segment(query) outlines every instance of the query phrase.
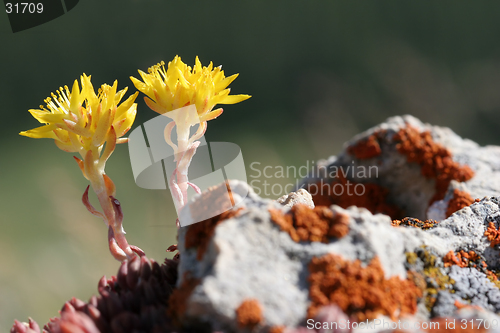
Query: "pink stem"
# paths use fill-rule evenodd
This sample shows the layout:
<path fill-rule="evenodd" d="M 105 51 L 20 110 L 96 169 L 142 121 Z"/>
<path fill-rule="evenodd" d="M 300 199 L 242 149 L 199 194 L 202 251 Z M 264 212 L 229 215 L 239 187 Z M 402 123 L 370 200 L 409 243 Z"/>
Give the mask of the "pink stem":
<path fill-rule="evenodd" d="M 197 141 L 189 145 L 187 149 L 177 163 L 177 181 L 179 186 L 181 190 L 182 196 L 184 200 L 184 204 L 188 203 L 187 202 L 187 191 L 189 183 L 187 173 L 188 175 L 188 170 L 189 166 L 198 146 L 201 142 Z"/>
<path fill-rule="evenodd" d="M 114 211 L 115 215 L 115 222 L 112 227 L 115 239 L 118 245 L 125 253 L 128 259 L 132 259 L 135 255 L 134 251 L 130 247 L 126 239 L 122 226 L 123 217 L 123 213 L 119 201 L 112 196 L 109 197 L 113 206 Z M 143 251 L 138 248 L 141 252 Z"/>
<path fill-rule="evenodd" d="M 100 217 L 104 219 L 104 215 L 95 209 L 91 203 L 90 203 L 88 195 L 90 185 L 88 185 L 82 197 L 82 201 L 85 206 L 89 212 L 96 216 Z"/>
<path fill-rule="evenodd" d="M 175 181 L 175 175 L 177 171 L 177 168 L 174 170 L 169 182 L 170 183 L 170 187 L 172 190 L 174 197 L 174 198 L 178 203 L 179 207 L 183 207 L 184 206 L 184 202 L 181 190 L 177 183 Z"/>
<path fill-rule="evenodd" d="M 118 245 L 115 238 L 114 239 L 114 234 L 113 230 L 111 226 L 109 226 L 108 231 L 108 243 L 110 251 L 114 258 L 119 261 L 122 261 L 127 259 L 127 255 L 125 253 Z"/>
<path fill-rule="evenodd" d="M 188 182 L 188 185 L 192 187 L 194 191 L 198 194 L 201 194 L 201 189 L 196 185 L 194 183 Z"/>
<path fill-rule="evenodd" d="M 189 144 L 191 144 L 195 141 L 201 138 L 206 132 L 207 126 L 207 122 L 205 121 L 206 122 L 201 122 L 199 125 L 199 127 L 196 132 L 189 140 Z"/>

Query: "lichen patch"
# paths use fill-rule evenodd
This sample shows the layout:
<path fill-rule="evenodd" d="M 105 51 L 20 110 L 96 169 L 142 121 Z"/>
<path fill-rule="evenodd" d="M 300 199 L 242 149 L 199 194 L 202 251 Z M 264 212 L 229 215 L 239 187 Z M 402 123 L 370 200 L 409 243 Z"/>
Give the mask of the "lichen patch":
<path fill-rule="evenodd" d="M 389 191 L 384 187 L 374 183 L 360 183 L 351 181 L 340 174 L 338 178 L 328 183 L 321 181 L 309 185 L 307 190 L 311 193 L 314 202 L 316 206 L 330 206 L 334 204 L 339 206 L 345 209 L 351 206 L 364 207 L 374 214 L 381 213 L 389 216 L 393 219 L 400 218 L 401 214 L 400 210 L 394 205 L 388 203 L 387 198 Z M 362 184 L 363 189 L 362 193 L 355 193 L 353 189 L 359 184 Z"/>
<path fill-rule="evenodd" d="M 367 159 L 379 156 L 382 151 L 378 139 L 384 131 L 381 132 L 377 132 L 371 135 L 367 138 L 363 140 L 358 141 L 355 145 L 348 147 L 347 152 L 352 155 L 359 159 Z"/>
<path fill-rule="evenodd" d="M 174 289 L 168 301 L 169 302 L 169 306 L 167 311 L 169 316 L 173 319 L 176 324 L 180 324 L 180 318 L 185 314 L 187 307 L 190 295 L 199 284 L 201 280 L 191 277 L 187 271 L 184 275 L 182 285 L 178 288 Z"/>
<path fill-rule="evenodd" d="M 438 222 L 434 220 L 428 220 L 422 221 L 418 219 L 409 217 L 407 217 L 401 220 L 394 220 L 392 221 L 392 225 L 396 227 L 400 226 L 411 227 L 419 228 L 425 230 L 432 228 L 437 225 Z"/>
<path fill-rule="evenodd" d="M 435 193 L 429 204 L 435 201 L 443 199 L 452 179 L 461 182 L 469 180 L 475 175 L 473 171 L 468 165 L 461 165 L 453 160 L 451 152 L 442 145 L 434 141 L 429 131 L 420 132 L 415 128 L 409 125 L 401 129 L 394 137 L 395 142 L 397 142 L 397 148 L 400 153 L 406 156 L 408 162 L 412 163 L 416 163 L 420 165 L 422 175 L 429 179 L 435 179 Z"/>
<path fill-rule="evenodd" d="M 477 202 L 477 200 L 473 199 L 468 192 L 459 190 L 460 189 L 454 189 L 453 193 L 453 197 L 450 200 L 448 204 L 446 215 L 447 218 L 457 211 L 461 209 L 471 205 L 475 202 Z"/>
<path fill-rule="evenodd" d="M 340 238 L 344 237 L 349 231 L 349 223 L 350 219 L 348 215 L 340 213 L 334 212 L 329 208 L 322 206 L 311 208 L 303 204 L 297 204 L 291 208 L 289 212 L 285 215 L 281 210 L 275 209 L 269 209 L 271 220 L 279 226 L 281 230 L 287 232 L 295 242 L 306 241 L 327 243 L 331 237 Z"/>
<path fill-rule="evenodd" d="M 469 267 L 469 265 L 473 267 L 478 266 L 473 262 L 478 261 L 482 258 L 473 251 L 466 252 L 462 250 L 455 254 L 453 251 L 449 251 L 443 258 L 444 266 L 449 267 L 453 265 L 456 265 L 460 267 Z M 484 260 L 483 263 L 484 266 Z"/>
<path fill-rule="evenodd" d="M 308 310 L 308 318 L 313 318 L 322 306 L 330 304 L 336 304 L 347 314 L 359 321 L 363 321 L 376 318 L 380 315 L 385 315 L 394 319 L 405 314 L 414 314 L 417 309 L 417 301 L 422 295 L 422 290 L 418 288 L 412 280 L 408 279 L 403 280 L 398 277 L 385 278 L 379 259 L 375 257 L 366 267 L 362 267 L 361 260 L 350 261 L 344 260 L 339 256 L 334 254 L 329 254 L 322 257 L 313 258 L 309 265 L 310 275 L 308 279 L 310 286 L 309 293 L 311 300 L 311 304 Z"/>
<path fill-rule="evenodd" d="M 232 209 L 223 213 L 198 223 L 189 226 L 185 238 L 185 247 L 190 248 L 197 247 L 197 259 L 201 260 L 215 231 L 216 226 L 223 221 L 233 217 L 237 215 L 244 208 L 240 208 L 236 209 Z"/>
<path fill-rule="evenodd" d="M 239 306 L 236 310 L 236 319 L 239 327 L 244 328 L 248 328 L 251 330 L 255 327 L 263 322 L 263 317 L 262 308 L 258 300 L 254 299 L 245 299 Z"/>

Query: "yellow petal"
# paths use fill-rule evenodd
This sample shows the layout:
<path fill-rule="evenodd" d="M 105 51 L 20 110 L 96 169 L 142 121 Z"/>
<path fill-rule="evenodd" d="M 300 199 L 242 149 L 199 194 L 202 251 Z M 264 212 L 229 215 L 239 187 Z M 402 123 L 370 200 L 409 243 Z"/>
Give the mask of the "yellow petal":
<path fill-rule="evenodd" d="M 124 102 L 119 105 L 116 112 L 115 117 L 118 118 L 133 105 L 139 93 L 140 92 L 135 92 L 135 93 L 127 98 Z"/>
<path fill-rule="evenodd" d="M 147 84 L 142 82 L 135 78 L 131 76 L 130 78 L 136 89 L 148 96 L 151 97 L 152 93 L 152 88 Z"/>
<path fill-rule="evenodd" d="M 45 111 L 41 110 L 31 109 L 29 111 L 35 119 L 39 121 L 41 123 L 47 123 L 45 124 L 52 123 L 61 123 L 67 116 L 64 114 L 55 114 Z"/>
<path fill-rule="evenodd" d="M 55 143 L 58 148 L 64 151 L 69 152 L 78 152 L 79 150 L 79 148 L 74 147 L 74 146 L 71 142 L 69 143 L 64 143 L 58 140 L 54 140 Z"/>
<path fill-rule="evenodd" d="M 81 105 L 80 95 L 80 91 L 77 80 L 75 80 L 72 89 L 70 100 L 70 111 L 76 114 L 79 112 L 79 108 Z"/>
<path fill-rule="evenodd" d="M 116 93 L 115 98 L 115 105 L 118 105 L 125 94 L 128 90 L 128 87 L 125 87 L 125 88 Z"/>
<path fill-rule="evenodd" d="M 190 85 L 188 81 L 187 81 L 182 72 L 179 68 L 177 68 L 178 74 L 178 79 L 179 81 L 185 89 L 189 89 Z"/>
<path fill-rule="evenodd" d="M 112 123 L 112 116 L 114 117 L 114 114 L 112 115 L 113 111 L 113 109 L 107 109 L 100 118 L 96 129 L 93 135 L 92 140 L 92 144 L 96 147 L 97 147 L 101 146 L 104 142 L 104 141 Z"/>
<path fill-rule="evenodd" d="M 144 97 L 144 100 L 147 106 L 152 110 L 160 114 L 162 114 L 168 112 L 170 112 L 169 111 L 158 104 L 154 102 L 154 101 L 147 97 Z"/>
<path fill-rule="evenodd" d="M 97 106 L 98 102 L 98 98 L 96 94 L 95 93 L 93 86 L 91 82 L 91 76 L 86 76 L 85 73 L 81 76 L 82 92 L 88 101 L 88 104 L 93 108 Z"/>
<path fill-rule="evenodd" d="M 197 55 L 195 59 L 195 63 L 194 72 L 197 73 L 198 73 L 202 71 L 202 66 L 198 56 Z"/>
<path fill-rule="evenodd" d="M 55 134 L 52 131 L 58 127 L 54 124 L 50 124 L 50 125 L 41 126 L 27 131 L 23 131 L 19 133 L 21 135 L 33 138 L 55 138 Z"/>
<path fill-rule="evenodd" d="M 119 124 L 119 126 L 115 128 L 117 138 L 119 138 L 125 134 L 129 131 L 134 121 L 136 116 L 137 110 L 136 111 L 137 104 L 134 104 L 126 113 L 126 118 L 122 119 L 124 121 Z"/>
<path fill-rule="evenodd" d="M 231 83 L 237 78 L 239 74 L 235 74 L 231 76 L 224 79 L 217 83 L 215 87 L 216 91 L 220 91 L 228 87 L 230 83 Z"/>
<path fill-rule="evenodd" d="M 107 110 L 113 108 L 114 101 L 117 87 L 117 82 L 115 79 L 113 86 L 109 87 L 107 84 L 101 85 L 102 93 L 100 97 L 100 101 L 103 106 L 103 110 Z"/>
<path fill-rule="evenodd" d="M 218 103 L 222 104 L 235 104 L 243 101 L 250 98 L 252 96 L 248 95 L 231 95 L 226 97 Z"/>
<path fill-rule="evenodd" d="M 53 130 L 54 135 L 55 133 L 56 139 L 64 143 L 69 143 L 70 141 L 69 135 L 67 131 L 65 130 L 60 129 L 57 129 Z"/>
<path fill-rule="evenodd" d="M 108 159 L 114 150 L 115 150 L 117 137 L 114 129 L 112 125 L 109 131 L 106 140 L 106 142 L 104 150 L 100 158 L 99 163 L 104 164 Z"/>
<path fill-rule="evenodd" d="M 208 121 L 216 118 L 222 114 L 224 109 L 220 108 L 200 116 L 199 121 L 200 119 L 200 122 Z"/>

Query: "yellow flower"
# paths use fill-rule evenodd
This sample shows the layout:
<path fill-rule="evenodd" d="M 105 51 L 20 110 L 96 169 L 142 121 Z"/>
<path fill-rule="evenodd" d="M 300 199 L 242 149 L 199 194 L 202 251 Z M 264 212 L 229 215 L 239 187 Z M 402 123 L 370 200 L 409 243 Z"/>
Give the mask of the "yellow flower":
<path fill-rule="evenodd" d="M 126 92 L 127 88 L 117 92 L 117 81 L 111 86 L 103 84 L 96 95 L 91 82 L 91 77 L 84 74 L 81 77 L 81 91 L 77 80 L 75 80 L 71 91 L 65 86 L 57 91 L 58 96 L 52 93 L 52 98 L 45 99 L 47 109 L 41 105 L 39 109 L 32 109 L 28 111 L 40 122 L 46 124 L 31 130 L 20 132 L 20 135 L 36 138 L 52 138 L 60 149 L 69 152 L 79 152 L 83 158 L 87 151 L 101 149 L 106 141 L 111 140 L 112 144 L 126 142 L 126 138 L 119 140 L 130 128 L 135 119 L 137 106 L 134 102 L 139 92 L 131 96 L 120 105 L 118 105 Z"/>
<path fill-rule="evenodd" d="M 235 80 L 238 74 L 226 78 L 221 66 L 214 68 L 211 61 L 208 67 L 202 67 L 198 57 L 196 57 L 194 69 L 182 62 L 180 57 L 176 56 L 168 65 L 166 71 L 163 62 L 149 68 L 149 75 L 139 70 L 139 74 L 144 82 L 132 77 L 131 79 L 136 88 L 147 96 L 145 99 L 146 104 L 153 110 L 161 114 L 189 105 L 195 104 L 201 122 L 210 120 L 215 118 L 222 113 L 222 109 L 212 110 L 216 104 L 235 104 L 252 97 L 248 95 L 229 95 L 230 91 L 228 87 L 231 82 Z"/>
<path fill-rule="evenodd" d="M 123 215 L 119 203 L 115 198 L 116 190 L 114 183 L 104 172 L 105 163 L 114 150 L 117 143 L 127 142 L 128 139 L 120 138 L 127 133 L 135 119 L 137 106 L 134 102 L 138 94 L 138 91 L 120 104 L 121 100 L 126 93 L 127 88 L 117 92 L 117 81 L 111 86 L 103 84 L 96 95 L 91 82 L 91 76 L 81 75 L 81 90 L 76 79 L 70 92 L 67 86 L 59 88 L 57 94 L 51 93 L 52 98 L 45 99 L 46 107 L 42 106 L 38 109 L 28 110 L 43 126 L 19 133 L 32 138 L 52 138 L 60 149 L 69 152 L 78 152 L 83 159 L 74 156 L 85 178 L 89 180 L 103 210 L 102 214 L 91 205 L 88 196 L 88 186 L 81 200 L 91 213 L 102 218 L 108 227 L 108 242 L 111 253 L 118 260 L 132 259 L 136 253 L 144 253 L 139 248 L 130 246 L 125 237 L 122 225 Z"/>

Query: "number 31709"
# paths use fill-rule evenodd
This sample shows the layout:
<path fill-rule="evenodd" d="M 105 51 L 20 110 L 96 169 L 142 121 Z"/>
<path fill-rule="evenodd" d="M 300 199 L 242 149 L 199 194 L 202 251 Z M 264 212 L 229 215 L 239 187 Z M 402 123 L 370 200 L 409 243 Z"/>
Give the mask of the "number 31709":
<path fill-rule="evenodd" d="M 15 4 L 10 3 L 6 3 L 6 13 L 10 14 L 11 13 L 21 14 L 26 13 L 42 13 L 43 11 L 43 4 L 41 3 L 13 3 Z"/>

